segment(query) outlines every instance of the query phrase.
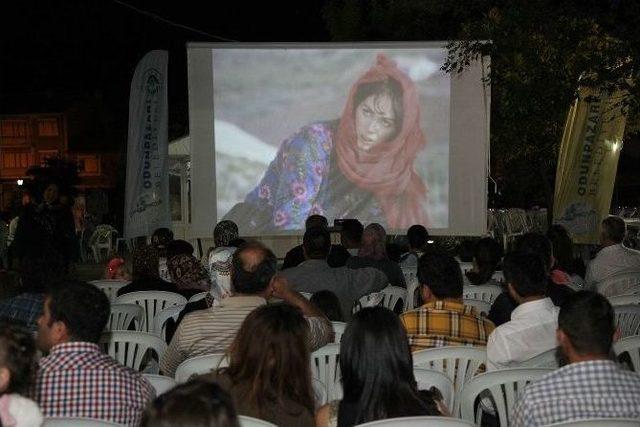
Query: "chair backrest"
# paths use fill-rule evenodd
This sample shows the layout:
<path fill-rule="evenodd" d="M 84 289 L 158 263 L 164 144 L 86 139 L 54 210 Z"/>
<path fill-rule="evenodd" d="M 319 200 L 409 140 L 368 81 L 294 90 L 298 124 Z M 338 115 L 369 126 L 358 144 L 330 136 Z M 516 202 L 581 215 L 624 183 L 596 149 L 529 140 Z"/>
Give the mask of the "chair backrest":
<path fill-rule="evenodd" d="M 153 324 L 150 332 L 155 334 L 159 336 L 166 341 L 166 325 L 169 319 L 177 320 L 181 311 L 185 308 L 186 304 L 181 304 L 168 307 L 157 312 L 153 320 Z"/>
<path fill-rule="evenodd" d="M 206 291 L 202 292 L 200 292 L 196 294 L 195 294 L 188 299 L 187 303 L 195 302 L 205 298 L 208 292 Z"/>
<path fill-rule="evenodd" d="M 177 383 L 174 378 L 162 375 L 148 374 L 144 373 L 143 376 L 147 379 L 154 389 L 156 393 L 156 396 L 158 396 L 173 388 Z"/>
<path fill-rule="evenodd" d="M 454 386 L 452 381 L 445 373 L 429 369 L 419 368 L 414 367 L 413 371 L 418 386 L 418 390 L 427 390 L 434 386 L 439 390 L 443 397 L 444 402 L 449 410 L 453 410 L 455 392 L 454 391 Z"/>
<path fill-rule="evenodd" d="M 499 270 L 497 271 L 495 271 L 492 276 L 492 279 L 498 282 L 504 283 L 505 279 L 503 271 Z"/>
<path fill-rule="evenodd" d="M 316 404 L 315 408 L 317 409 L 328 402 L 328 392 L 326 386 L 319 380 L 315 378 L 312 378 L 312 385 Z"/>
<path fill-rule="evenodd" d="M 144 332 L 132 331 L 113 331 L 102 334 L 100 341 L 103 351 L 120 363 L 137 371 L 143 368 L 142 363 L 148 350 L 154 350 L 159 360 L 166 350 L 167 346 L 165 342 L 156 335 Z"/>
<path fill-rule="evenodd" d="M 603 280 L 596 284 L 596 288 L 599 293 L 606 296 L 630 294 L 631 293 L 637 293 L 640 289 L 640 274 L 636 273 L 628 273 L 626 274 L 618 274 Z"/>
<path fill-rule="evenodd" d="M 130 281 L 122 280 L 108 280 L 95 280 L 88 282 L 97 287 L 103 291 L 107 296 L 112 304 L 117 297 L 117 293 L 119 289 L 125 286 L 130 283 Z"/>
<path fill-rule="evenodd" d="M 539 379 L 545 375 L 553 371 L 553 369 L 533 368 L 517 368 L 494 371 L 478 375 L 465 384 L 459 398 L 462 419 L 479 424 L 480 420 L 476 418 L 474 411 L 476 399 L 481 395 L 491 400 L 493 406 L 498 416 L 500 426 L 508 426 L 511 412 L 516 402 L 517 394 L 522 392 L 526 385 Z"/>
<path fill-rule="evenodd" d="M 356 301 L 352 309 L 352 313 L 354 314 L 363 308 L 370 307 L 378 306 L 384 304 L 385 297 L 384 293 L 380 292 L 374 292 L 360 297 L 358 301 Z"/>
<path fill-rule="evenodd" d="M 464 286 L 463 291 L 463 298 L 468 299 L 474 299 L 486 301 L 492 303 L 498 295 L 502 294 L 502 289 L 500 286 L 491 284 L 486 284 L 482 285 L 470 285 Z"/>
<path fill-rule="evenodd" d="M 128 330 L 133 321 L 136 332 L 139 331 L 142 324 L 142 319 L 144 314 L 144 310 L 141 306 L 134 304 L 113 304 L 110 306 L 111 310 L 109 320 L 105 331 L 123 330 Z"/>
<path fill-rule="evenodd" d="M 319 380 L 327 387 L 328 401 L 336 400 L 342 398 L 342 387 L 340 382 L 341 376 L 340 371 L 339 360 L 340 344 L 333 343 L 325 345 L 311 354 L 311 367 L 312 377 Z"/>
<path fill-rule="evenodd" d="M 42 427 L 99 427 L 122 426 L 119 424 L 113 423 L 96 419 L 88 418 L 59 417 L 58 417 L 54 417 L 50 418 L 45 418 Z"/>
<path fill-rule="evenodd" d="M 631 336 L 622 339 L 614 343 L 613 348 L 615 355 L 619 357 L 626 353 L 629 355 L 629 360 L 632 366 L 631 367 L 635 372 L 640 373 L 640 336 Z"/>
<path fill-rule="evenodd" d="M 407 290 L 404 288 L 396 286 L 386 286 L 381 292 L 384 296 L 383 302 L 383 306 L 393 311 L 398 301 L 402 301 L 402 307 L 404 307 L 407 296 Z"/>
<path fill-rule="evenodd" d="M 406 281 L 407 288 L 406 291 L 406 296 L 404 310 L 405 311 L 411 310 L 419 306 L 420 296 L 420 284 L 416 276 L 412 281 Z"/>
<path fill-rule="evenodd" d="M 133 303 L 142 306 L 145 311 L 142 330 L 150 333 L 153 329 L 153 320 L 157 312 L 168 307 L 176 305 L 186 304 L 187 301 L 185 297 L 177 293 L 161 291 L 139 291 L 125 294 L 116 298 L 115 303 Z"/>
<path fill-rule="evenodd" d="M 464 297 L 463 302 L 464 305 L 468 305 L 474 307 L 477 313 L 481 314 L 488 315 L 491 308 L 491 303 L 486 301 L 481 300 L 477 299 L 465 298 Z"/>
<path fill-rule="evenodd" d="M 332 342 L 339 344 L 346 328 L 346 322 L 332 321 L 332 324 L 334 332 L 334 341 Z"/>
<path fill-rule="evenodd" d="M 473 427 L 473 424 L 458 418 L 435 416 L 420 416 L 414 417 L 395 418 L 375 421 L 358 425 L 357 427 Z"/>
<path fill-rule="evenodd" d="M 481 366 L 486 363 L 486 347 L 458 346 L 448 346 L 422 350 L 413 353 L 413 363 L 414 367 L 424 368 L 438 371 L 444 373 L 453 382 L 456 395 L 452 409 L 456 411 L 459 404 L 457 397 L 464 384 L 479 372 Z"/>
<path fill-rule="evenodd" d="M 547 427 L 563 426 L 561 427 L 637 427 L 639 424 L 639 420 L 632 418 L 595 418 L 591 419 L 574 421 L 569 421 L 551 424 Z"/>
<path fill-rule="evenodd" d="M 633 294 L 613 296 L 608 298 L 609 302 L 614 306 L 627 305 L 640 305 L 640 293 L 636 294 Z"/>
<path fill-rule="evenodd" d="M 312 296 L 312 293 L 306 292 L 301 292 L 299 293 L 303 296 L 308 300 L 310 300 Z"/>
<path fill-rule="evenodd" d="M 187 382 L 193 375 L 199 375 L 209 373 L 218 368 L 223 367 L 227 367 L 229 362 L 225 354 L 223 353 L 215 353 L 206 355 L 196 356 L 188 359 L 181 363 L 176 370 L 175 375 L 175 380 L 179 383 Z"/>
<path fill-rule="evenodd" d="M 556 355 L 556 350 L 557 349 L 553 348 L 535 356 L 527 360 L 520 363 L 518 367 L 527 368 L 546 368 L 555 369 L 559 367 L 558 361 Z"/>
<path fill-rule="evenodd" d="M 637 335 L 639 334 L 640 324 L 640 305 L 623 305 L 623 306 L 614 306 L 615 315 L 617 324 L 620 329 L 621 334 L 621 338 Z"/>
<path fill-rule="evenodd" d="M 276 425 L 266 421 L 260 419 L 249 417 L 250 416 L 238 415 L 240 427 L 277 427 Z"/>

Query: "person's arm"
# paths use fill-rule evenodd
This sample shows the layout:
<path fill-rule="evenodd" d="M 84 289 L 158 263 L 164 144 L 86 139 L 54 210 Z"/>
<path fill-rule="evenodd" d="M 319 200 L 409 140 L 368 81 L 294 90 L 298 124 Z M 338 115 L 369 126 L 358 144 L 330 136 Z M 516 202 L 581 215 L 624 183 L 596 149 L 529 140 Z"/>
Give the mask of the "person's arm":
<path fill-rule="evenodd" d="M 495 331 L 489 335 L 486 346 L 487 354 L 487 371 L 492 371 L 507 368 L 511 358 L 508 351 L 507 344 L 499 331 Z"/>
<path fill-rule="evenodd" d="M 167 349 L 161 357 L 159 365 L 161 373 L 167 376 L 174 377 L 177 368 L 186 358 L 180 348 L 185 322 L 182 322 L 178 327 Z"/>

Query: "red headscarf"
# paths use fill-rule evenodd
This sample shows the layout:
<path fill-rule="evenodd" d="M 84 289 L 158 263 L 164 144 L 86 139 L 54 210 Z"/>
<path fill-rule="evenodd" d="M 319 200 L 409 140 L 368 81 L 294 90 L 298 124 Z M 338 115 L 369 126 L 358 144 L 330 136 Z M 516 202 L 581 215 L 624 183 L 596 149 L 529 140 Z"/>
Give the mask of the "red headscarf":
<path fill-rule="evenodd" d="M 427 189 L 421 178 L 415 172 L 413 163 L 418 153 L 427 143 L 420 126 L 420 108 L 417 91 L 414 84 L 408 76 L 398 68 L 395 62 L 380 54 L 377 58 L 376 64 L 365 73 L 352 87 L 338 127 L 336 141 L 337 159 L 340 170 L 351 182 L 361 188 L 372 192 L 380 204 L 390 227 L 398 229 L 408 227 L 414 224 L 421 224 L 428 226 L 430 221 L 424 209 Z M 401 84 L 403 92 L 403 116 L 402 127 L 393 140 L 373 147 L 368 151 L 358 150 L 354 110 L 354 98 L 360 84 L 384 81 L 390 78 Z"/>

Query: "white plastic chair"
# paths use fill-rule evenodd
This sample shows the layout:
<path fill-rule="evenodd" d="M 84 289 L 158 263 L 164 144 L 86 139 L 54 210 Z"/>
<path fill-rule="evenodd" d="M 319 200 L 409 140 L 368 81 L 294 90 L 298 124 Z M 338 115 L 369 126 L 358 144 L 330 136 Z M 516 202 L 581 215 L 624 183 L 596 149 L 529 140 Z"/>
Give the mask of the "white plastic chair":
<path fill-rule="evenodd" d="M 223 353 L 214 353 L 205 355 L 197 356 L 187 359 L 178 366 L 175 373 L 175 379 L 177 383 L 182 383 L 186 382 L 194 375 L 200 375 L 209 373 L 218 368 L 227 367 L 229 362 L 225 354 Z"/>
<path fill-rule="evenodd" d="M 493 408 L 495 408 L 501 426 L 509 426 L 509 417 L 516 402 L 517 394 L 521 392 L 526 385 L 539 379 L 545 375 L 553 371 L 553 369 L 533 368 L 516 368 L 490 372 L 478 375 L 465 384 L 459 397 L 461 414 L 462 418 L 480 426 L 482 412 L 479 406 L 475 413 L 475 401 L 481 395 L 491 400 Z"/>
<path fill-rule="evenodd" d="M 618 274 L 603 280 L 596 284 L 596 290 L 601 294 L 608 297 L 610 296 L 621 295 L 640 292 L 640 274 L 636 273 L 630 273 L 626 274 Z"/>
<path fill-rule="evenodd" d="M 346 328 L 346 322 L 332 321 L 332 324 L 334 332 L 334 341 L 332 342 L 339 344 Z"/>
<path fill-rule="evenodd" d="M 639 419 L 629 418 L 596 418 L 598 419 L 593 419 L 573 421 L 568 421 L 551 424 L 548 427 L 596 427 L 638 427 L 640 423 Z"/>
<path fill-rule="evenodd" d="M 148 333 L 135 331 L 113 331 L 102 334 L 100 341 L 104 351 L 106 353 L 120 363 L 134 370 L 139 371 L 143 368 L 142 364 L 148 350 L 153 350 L 157 355 L 158 360 L 162 357 L 167 347 L 166 343 L 156 335 Z"/>
<path fill-rule="evenodd" d="M 384 296 L 383 302 L 383 306 L 393 311 L 398 301 L 402 301 L 404 307 L 407 296 L 407 290 L 404 288 L 396 286 L 388 286 L 380 291 Z"/>
<path fill-rule="evenodd" d="M 109 258 L 113 251 L 113 237 L 118 234 L 117 230 L 111 226 L 106 224 L 98 225 L 90 238 L 89 243 L 96 262 L 99 263 L 102 261 L 102 250 L 107 250 L 105 259 Z"/>
<path fill-rule="evenodd" d="M 142 320 L 144 313 L 144 311 L 142 307 L 135 304 L 112 304 L 109 320 L 105 331 L 124 330 L 128 330 L 132 322 L 134 322 L 135 331 L 139 331 L 142 324 Z"/>
<path fill-rule="evenodd" d="M 489 315 L 488 314 L 491 308 L 491 303 L 486 301 L 475 299 L 467 298 L 463 298 L 463 305 L 468 305 L 474 307 L 476 312 L 479 314 Z"/>
<path fill-rule="evenodd" d="M 629 354 L 631 365 L 632 370 L 636 372 L 640 372 L 640 336 L 631 336 L 622 339 L 613 344 L 613 349 L 615 354 L 619 357 L 625 353 Z"/>
<path fill-rule="evenodd" d="M 518 367 L 527 368 L 544 368 L 555 369 L 559 367 L 558 361 L 556 357 L 556 350 L 557 349 L 553 348 L 520 363 Z"/>
<path fill-rule="evenodd" d="M 385 299 L 385 295 L 381 292 L 375 292 L 368 294 L 361 297 L 355 303 L 352 309 L 352 314 L 354 314 L 363 308 L 376 306 L 383 305 Z"/>
<path fill-rule="evenodd" d="M 149 382 L 155 390 L 157 396 L 161 395 L 174 387 L 178 383 L 172 378 L 167 376 L 151 374 L 142 374 Z"/>
<path fill-rule="evenodd" d="M 336 400 L 341 398 L 343 393 L 342 390 L 339 360 L 340 344 L 331 343 L 326 345 L 315 351 L 311 355 L 311 367 L 312 377 L 319 380 L 327 387 L 328 401 Z"/>
<path fill-rule="evenodd" d="M 491 303 L 502 293 L 502 289 L 500 286 L 491 284 L 487 284 L 483 285 L 472 285 L 464 286 L 463 291 L 463 299 L 473 299 L 485 301 Z"/>
<path fill-rule="evenodd" d="M 277 427 L 276 425 L 266 421 L 260 419 L 249 417 L 250 416 L 239 415 L 238 417 L 240 426 L 243 427 Z"/>
<path fill-rule="evenodd" d="M 317 409 L 328 402 L 328 394 L 326 386 L 319 380 L 315 378 L 312 378 L 312 386 L 314 391 L 315 403 L 316 403 L 315 408 Z"/>
<path fill-rule="evenodd" d="M 420 284 L 416 276 L 412 281 L 406 283 L 407 287 L 406 292 L 406 297 L 405 302 L 404 311 L 408 311 L 418 307 L 420 299 Z"/>
<path fill-rule="evenodd" d="M 49 418 L 45 418 L 42 427 L 102 427 L 121 426 L 121 424 L 118 424 L 91 418 L 83 418 L 61 417 L 53 417 Z"/>
<path fill-rule="evenodd" d="M 185 308 L 186 304 L 182 305 L 176 305 L 168 307 L 157 312 L 153 320 L 153 326 L 151 332 L 159 336 L 166 341 L 166 325 L 169 319 L 177 320 L 177 319 L 184 308 Z"/>
<path fill-rule="evenodd" d="M 205 298 L 208 292 L 206 291 L 202 292 L 200 292 L 196 294 L 195 294 L 188 299 L 187 303 L 195 302 L 201 300 Z"/>
<path fill-rule="evenodd" d="M 609 302 L 614 306 L 629 305 L 640 305 L 640 293 L 638 294 L 633 294 L 613 296 L 608 298 Z"/>
<path fill-rule="evenodd" d="M 439 390 L 443 397 L 444 402 L 449 410 L 453 409 L 455 395 L 453 382 L 451 380 L 447 375 L 441 372 L 429 369 L 419 368 L 414 367 L 413 371 L 419 390 L 427 390 L 434 386 Z"/>
<path fill-rule="evenodd" d="M 493 272 L 492 279 L 494 280 L 501 283 L 504 283 L 505 279 L 503 271 L 498 271 L 500 270 Z"/>
<path fill-rule="evenodd" d="M 146 332 L 153 332 L 153 320 L 157 312 L 171 306 L 186 304 L 187 301 L 185 297 L 177 293 L 162 291 L 139 291 L 125 294 L 116 298 L 115 303 L 133 303 L 142 306 L 145 311 L 145 315 L 143 322 L 142 330 Z"/>
<path fill-rule="evenodd" d="M 308 300 L 310 300 L 312 296 L 312 293 L 306 292 L 298 292 Z"/>
<path fill-rule="evenodd" d="M 130 283 L 130 281 L 120 280 L 108 280 L 95 280 L 88 282 L 97 287 L 103 291 L 108 297 L 110 302 L 113 303 L 117 297 L 118 290 Z"/>
<path fill-rule="evenodd" d="M 617 324 L 620 329 L 621 334 L 621 338 L 637 335 L 639 334 L 640 326 L 640 305 L 624 305 L 622 306 L 615 306 L 614 310 Z"/>
<path fill-rule="evenodd" d="M 358 425 L 357 427 L 472 427 L 475 425 L 468 422 L 457 418 L 436 416 L 420 416 L 418 417 L 414 417 L 394 418 L 375 421 Z"/>
<path fill-rule="evenodd" d="M 402 272 L 405 279 L 406 284 L 409 288 L 409 284 L 414 281 L 417 281 L 417 266 L 414 266 L 410 267 L 401 267 Z"/>
<path fill-rule="evenodd" d="M 449 346 L 422 350 L 413 353 L 413 363 L 414 367 L 430 369 L 444 373 L 453 382 L 456 395 L 453 405 L 450 409 L 456 413 L 459 405 L 458 396 L 464 385 L 468 381 L 477 374 L 481 366 L 486 363 L 486 347 L 459 346 Z"/>

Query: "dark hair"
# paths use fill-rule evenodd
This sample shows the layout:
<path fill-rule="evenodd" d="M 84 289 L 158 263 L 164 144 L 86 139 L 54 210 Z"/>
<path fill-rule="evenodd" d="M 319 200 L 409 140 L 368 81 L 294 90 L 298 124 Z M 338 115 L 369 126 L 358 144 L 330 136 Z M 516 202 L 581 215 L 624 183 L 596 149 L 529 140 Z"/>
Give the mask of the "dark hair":
<path fill-rule="evenodd" d="M 327 218 L 321 215 L 315 214 L 311 215 L 306 219 L 305 224 L 305 229 L 308 229 L 312 227 L 321 227 L 328 228 L 328 222 Z"/>
<path fill-rule="evenodd" d="M 105 293 L 96 287 L 85 282 L 73 281 L 64 281 L 47 293 L 49 304 L 50 322 L 61 321 L 65 324 L 72 341 L 81 341 L 97 343 L 107 323 L 110 313 L 110 303 Z"/>
<path fill-rule="evenodd" d="M 238 248 L 242 246 L 248 242 L 245 239 L 241 238 L 237 237 L 239 238 L 232 239 L 229 243 L 229 246 Z"/>
<path fill-rule="evenodd" d="M 229 350 L 230 356 L 229 367 L 219 370 L 228 375 L 234 384 L 240 384 L 248 389 L 247 400 L 258 407 L 261 414 L 267 406 L 276 405 L 286 411 L 291 410 L 285 406 L 285 400 L 296 402 L 306 409 L 310 414 L 314 414 L 314 400 L 311 379 L 310 357 L 308 343 L 308 325 L 301 311 L 296 307 L 286 304 L 272 304 L 259 307 L 250 313 L 243 322 Z"/>
<path fill-rule="evenodd" d="M 184 240 L 171 240 L 167 245 L 167 259 L 177 255 L 187 255 L 192 256 L 194 252 L 194 247 L 188 242 Z"/>
<path fill-rule="evenodd" d="M 602 231 L 605 237 L 615 243 L 622 243 L 624 239 L 626 231 L 626 225 L 623 219 L 619 217 L 615 216 L 609 216 L 602 221 Z"/>
<path fill-rule="evenodd" d="M 458 262 L 451 256 L 444 252 L 428 252 L 421 256 L 418 261 L 418 271 L 417 275 L 420 284 L 428 287 L 431 292 L 437 299 L 454 298 L 461 298 L 463 291 L 463 280 L 461 270 Z"/>
<path fill-rule="evenodd" d="M 364 229 L 363 225 L 359 220 L 355 219 L 345 219 L 342 224 L 341 235 L 342 238 L 347 240 L 352 243 L 359 244 L 361 240 Z"/>
<path fill-rule="evenodd" d="M 506 282 L 512 285 L 517 294 L 523 297 L 537 296 L 545 294 L 547 286 L 547 274 L 546 267 L 542 260 L 539 256 L 527 253 L 512 252 L 506 255 L 504 260 L 503 267 Z"/>
<path fill-rule="evenodd" d="M 343 322 L 344 320 L 339 299 L 336 294 L 328 290 L 320 290 L 322 291 L 315 292 L 310 299 L 310 302 L 314 304 L 317 308 L 321 310 L 330 321 L 338 321 Z"/>
<path fill-rule="evenodd" d="M 4 393 L 15 393 L 22 394 L 27 393 L 32 374 L 35 369 L 35 357 L 36 349 L 33 335 L 23 323 L 10 319 L 2 318 L 0 321 L 0 367 L 6 367 L 10 374 L 10 381 L 8 386 Z"/>
<path fill-rule="evenodd" d="M 228 220 L 221 221 L 215 226 L 213 234 L 215 247 L 228 246 L 231 241 L 238 238 L 239 231 L 236 223 L 232 221 Z"/>
<path fill-rule="evenodd" d="M 478 271 L 470 271 L 465 273 L 471 284 L 476 285 L 484 284 L 491 279 L 499 264 L 503 254 L 501 245 L 494 239 L 490 237 L 486 237 L 477 241 L 474 247 L 473 255 Z"/>
<path fill-rule="evenodd" d="M 327 229 L 322 227 L 310 227 L 305 232 L 303 238 L 303 247 L 307 258 L 312 259 L 326 259 L 331 247 L 331 242 L 330 235 Z"/>
<path fill-rule="evenodd" d="M 561 307 L 558 319 L 558 329 L 562 330 L 570 340 L 575 351 L 579 354 L 608 356 L 612 347 L 613 337 L 616 328 L 614 311 L 608 300 L 603 296 L 595 292 L 587 291 L 580 291 L 573 294 Z"/>
<path fill-rule="evenodd" d="M 277 258 L 270 249 L 257 242 L 249 242 L 234 252 L 232 259 L 232 283 L 235 291 L 239 293 L 248 294 L 256 294 L 265 290 L 276 272 L 277 266 Z"/>
<path fill-rule="evenodd" d="M 157 228 L 153 233 L 151 239 L 151 244 L 156 247 L 163 248 L 167 246 L 174 238 L 174 234 L 170 229 L 166 228 Z"/>
<path fill-rule="evenodd" d="M 437 409 L 430 407 L 433 402 L 425 402 L 419 394 L 413 371 L 413 361 L 405 330 L 398 318 L 392 311 L 383 307 L 369 307 L 356 312 L 341 338 L 340 351 L 340 364 L 344 396 L 341 402 L 338 417 L 338 427 L 350 426 L 381 419 L 406 416 L 431 415 L 439 415 Z"/>
<path fill-rule="evenodd" d="M 516 240 L 515 247 L 515 251 L 539 256 L 543 261 L 547 272 L 551 267 L 551 258 L 553 254 L 553 249 L 551 241 L 543 234 L 535 232 L 528 232 L 521 236 Z"/>
<path fill-rule="evenodd" d="M 143 414 L 141 427 L 240 427 L 239 421 L 230 395 L 222 389 L 218 384 L 204 376 L 202 376 L 183 384 L 178 385 L 156 398 Z"/>
<path fill-rule="evenodd" d="M 547 238 L 552 242 L 553 252 L 557 267 L 563 271 L 572 274 L 576 273 L 574 268 L 573 245 L 571 238 L 566 228 L 558 224 L 554 224 L 547 230 Z"/>
<path fill-rule="evenodd" d="M 475 247 L 475 243 L 471 240 L 463 240 L 458 246 L 456 251 L 459 258 L 461 262 L 471 262 L 473 259 L 473 255 Z"/>
<path fill-rule="evenodd" d="M 407 238 L 411 249 L 422 249 L 427 243 L 429 236 L 429 234 L 427 230 L 424 226 L 416 224 L 411 226 L 407 231 Z"/>
<path fill-rule="evenodd" d="M 389 138 L 393 139 L 402 128 L 404 112 L 403 101 L 403 89 L 401 84 L 396 80 L 392 78 L 388 78 L 384 80 L 359 84 L 353 98 L 353 105 L 354 111 L 369 97 L 373 95 L 377 101 L 379 96 L 387 95 L 390 97 L 395 117 L 395 133 Z"/>

